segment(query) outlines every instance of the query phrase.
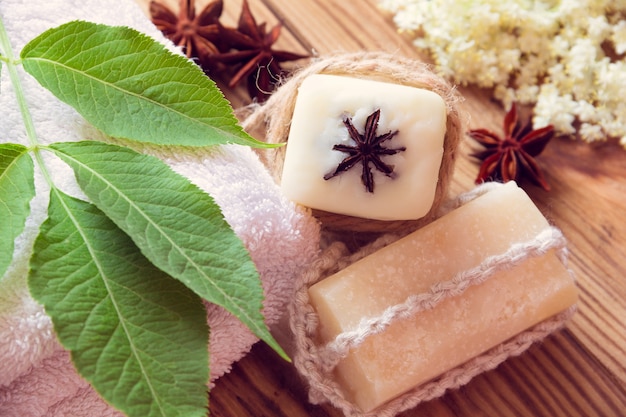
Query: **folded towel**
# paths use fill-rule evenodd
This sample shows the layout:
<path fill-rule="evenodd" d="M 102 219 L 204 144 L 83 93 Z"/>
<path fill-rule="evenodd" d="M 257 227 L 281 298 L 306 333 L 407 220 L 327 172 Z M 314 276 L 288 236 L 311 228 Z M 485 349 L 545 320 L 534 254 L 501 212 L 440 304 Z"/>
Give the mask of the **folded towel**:
<path fill-rule="evenodd" d="M 260 273 L 265 293 L 264 314 L 269 325 L 278 321 L 293 290 L 293 277 L 316 255 L 319 245 L 319 226 L 313 218 L 282 197 L 278 188 L 254 152 L 247 147 L 228 145 L 206 152 L 166 154 L 154 148 L 146 151 L 161 157 L 178 172 L 212 195 L 222 209 L 226 219 L 246 245 Z M 35 181 L 37 194 L 31 204 L 31 212 L 24 232 L 17 238 L 14 260 L 0 282 L 0 416 L 112 416 L 120 414 L 104 403 L 85 381 L 76 374 L 67 354 L 56 340 L 51 322 L 40 305 L 30 297 L 26 284 L 28 262 L 39 227 L 45 218 L 48 201 L 47 186 L 38 173 Z M 130 26 L 153 37 L 174 49 L 150 22 L 137 4 L 131 0 L 1 0 L 0 12 L 16 53 L 30 40 L 47 29 L 75 19 L 81 19 L 104 24 Z M 72 109 L 61 103 L 29 76 L 22 77 L 39 140 L 44 143 L 90 139 L 107 140 L 101 133 L 87 123 Z M 257 339 L 238 320 L 217 306 L 207 305 L 210 335 L 211 381 L 229 371 L 232 364 L 246 354 Z M 2 71 L 0 99 L 0 143 L 11 142 L 27 144 L 20 113 L 6 71 Z M 68 194 L 82 197 L 71 171 L 60 162 L 50 159 L 48 163 L 56 184 Z"/>

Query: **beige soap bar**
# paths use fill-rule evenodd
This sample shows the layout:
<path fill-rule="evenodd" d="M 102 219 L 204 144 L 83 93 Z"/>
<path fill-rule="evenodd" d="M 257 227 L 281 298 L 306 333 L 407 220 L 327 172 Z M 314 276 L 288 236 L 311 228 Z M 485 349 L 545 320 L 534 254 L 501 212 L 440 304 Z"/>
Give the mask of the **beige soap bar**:
<path fill-rule="evenodd" d="M 370 337 L 340 362 L 335 370 L 335 376 L 353 402 L 364 411 L 368 411 L 397 396 L 465 362 L 574 304 L 577 298 L 577 291 L 572 278 L 552 251 L 541 257 L 531 258 L 510 270 L 496 273 L 483 283 L 469 288 L 461 295 L 444 300 L 433 309 L 420 312 L 411 319 L 393 322 L 384 332 Z M 502 254 L 514 243 L 527 241 L 549 225 L 530 199 L 513 181 L 470 202 L 423 228 L 311 287 L 309 291 L 311 302 L 320 317 L 319 335 L 322 343 L 332 340 L 341 332 L 354 330 L 363 318 L 377 317 L 388 307 L 404 302 L 409 295 L 424 293 L 435 283 L 449 280 L 456 274 L 479 265 L 485 257 Z"/>
<path fill-rule="evenodd" d="M 433 204 L 442 158 L 447 115 L 445 101 L 437 94 L 426 89 L 363 79 L 315 73 L 304 80 L 299 88 L 290 130 L 281 179 L 281 189 L 288 199 L 308 207 L 334 213 L 378 220 L 416 220 L 427 214 Z M 355 146 L 343 121 L 349 119 L 359 134 L 364 134 L 367 117 L 380 110 L 376 136 L 398 131 L 391 138 L 381 143 L 381 147 L 389 149 L 405 149 L 391 155 L 383 155 L 380 160 L 392 168 L 392 174 L 388 176 L 375 167 L 373 162 L 367 163 L 372 174 L 374 187 L 371 193 L 362 183 L 363 165 L 361 161 L 334 177 L 326 179 L 350 153 L 333 149 L 335 145 Z"/>

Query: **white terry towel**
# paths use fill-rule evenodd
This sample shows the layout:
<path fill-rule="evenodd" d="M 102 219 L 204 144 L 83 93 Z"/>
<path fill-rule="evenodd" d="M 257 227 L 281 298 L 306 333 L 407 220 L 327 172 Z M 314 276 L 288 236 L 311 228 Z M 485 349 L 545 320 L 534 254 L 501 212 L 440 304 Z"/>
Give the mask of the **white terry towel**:
<path fill-rule="evenodd" d="M 247 147 L 230 145 L 218 147 L 215 151 L 161 156 L 177 171 L 211 194 L 222 209 L 226 219 L 246 245 L 261 275 L 266 296 L 264 314 L 269 325 L 278 321 L 292 292 L 294 276 L 316 256 L 319 245 L 319 226 L 313 218 L 285 199 L 253 151 Z M 76 374 L 67 354 L 56 340 L 51 322 L 40 305 L 30 297 L 26 284 L 27 268 L 32 246 L 40 225 L 45 219 L 48 200 L 47 187 L 39 175 L 36 179 L 37 194 L 31 205 L 31 213 L 24 232 L 16 240 L 16 249 L 13 261 L 5 276 L 0 278 L 0 416 L 111 416 L 120 414 L 102 401 L 89 385 Z M 126 25 L 145 33 L 164 43 L 168 43 L 133 0 L 1 0 L 0 13 L 11 38 L 15 55 L 30 40 L 49 28 L 77 19 L 112 25 Z M 43 143 L 106 138 L 68 106 L 60 102 L 22 71 L 22 80 L 39 139 Z M 245 355 L 257 340 L 239 321 L 216 306 L 209 306 L 211 381 L 229 371 L 231 364 Z M 0 143 L 10 142 L 27 144 L 21 116 L 5 68 L 0 79 Z M 55 183 L 66 192 L 77 197 L 82 196 L 70 170 L 60 163 L 49 160 L 49 169 L 53 171 Z"/>

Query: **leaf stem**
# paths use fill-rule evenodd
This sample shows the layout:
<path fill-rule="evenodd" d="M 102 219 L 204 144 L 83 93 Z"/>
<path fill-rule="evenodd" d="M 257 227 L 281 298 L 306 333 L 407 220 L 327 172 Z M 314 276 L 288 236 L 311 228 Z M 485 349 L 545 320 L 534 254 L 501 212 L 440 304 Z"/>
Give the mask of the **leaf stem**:
<path fill-rule="evenodd" d="M 32 147 L 37 148 L 38 142 L 34 125 L 26 100 L 22 84 L 17 70 L 17 66 L 20 62 L 20 60 L 16 60 L 13 54 L 12 47 L 1 16 L 0 17 L 0 48 L 4 57 L 3 61 L 5 62 L 21 113 L 26 131 L 27 137 Z"/>
<path fill-rule="evenodd" d="M 16 66 L 21 65 L 21 60 L 15 58 L 8 34 L 5 28 L 1 14 L 0 16 L 0 58 L 6 65 L 22 117 L 28 141 L 33 152 L 36 161 L 41 170 L 44 177 L 49 185 L 54 189 L 54 184 L 44 162 L 43 158 L 39 150 L 40 146 L 33 121 L 28 106 L 19 74 Z"/>

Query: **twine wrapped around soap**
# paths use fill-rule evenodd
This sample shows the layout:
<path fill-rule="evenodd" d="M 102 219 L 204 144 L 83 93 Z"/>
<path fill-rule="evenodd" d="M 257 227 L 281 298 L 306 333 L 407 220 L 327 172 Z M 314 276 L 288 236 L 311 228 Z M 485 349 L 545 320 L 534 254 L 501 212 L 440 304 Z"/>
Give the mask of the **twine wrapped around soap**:
<path fill-rule="evenodd" d="M 533 344 L 561 327 L 575 311 L 574 306 L 538 324 L 526 331 L 461 365 L 381 406 L 369 413 L 364 413 L 347 399 L 338 383 L 334 380 L 332 370 L 352 349 L 357 347 L 370 336 L 381 332 L 395 321 L 409 318 L 422 311 L 432 309 L 446 298 L 459 295 L 471 286 L 485 282 L 495 273 L 519 264 L 531 257 L 540 256 L 554 249 L 563 263 L 567 263 L 566 241 L 561 232 L 550 226 L 528 241 L 513 245 L 504 253 L 486 258 L 476 267 L 458 274 L 446 282 L 437 283 L 427 292 L 408 297 L 404 303 L 390 307 L 379 316 L 362 322 L 355 330 L 343 333 L 327 344 L 320 346 L 315 343 L 318 321 L 318 317 L 309 301 L 308 290 L 311 285 L 391 243 L 398 239 L 397 235 L 387 234 L 353 254 L 342 243 L 335 241 L 326 248 L 322 254 L 296 282 L 296 293 L 290 308 L 290 324 L 295 340 L 294 364 L 309 384 L 309 400 L 314 403 L 329 402 L 351 417 L 391 417 L 420 403 L 443 395 L 446 390 L 457 388 L 465 384 L 475 376 L 496 367 L 508 358 L 520 354 Z M 502 184 L 487 183 L 459 197 L 447 207 L 452 210 Z"/>
<path fill-rule="evenodd" d="M 417 60 L 382 52 L 357 52 L 331 55 L 313 60 L 310 64 L 296 72 L 279 87 L 263 105 L 252 106 L 247 109 L 249 113 L 242 122 L 242 127 L 254 136 L 265 139 L 268 143 L 287 143 L 292 117 L 300 84 L 310 75 L 319 73 L 354 77 L 404 85 L 430 90 L 440 95 L 446 104 L 447 119 L 444 149 L 435 196 L 431 210 L 422 219 L 407 221 L 383 221 L 359 218 L 315 210 L 313 214 L 321 220 L 323 227 L 332 230 L 347 230 L 365 232 L 388 232 L 414 229 L 420 226 L 431 222 L 446 198 L 454 167 L 456 149 L 462 136 L 462 122 L 457 106 L 461 98 L 450 84 L 432 71 L 428 65 Z M 280 182 L 285 153 L 285 147 L 272 150 L 263 150 L 260 156 L 277 182 Z"/>

